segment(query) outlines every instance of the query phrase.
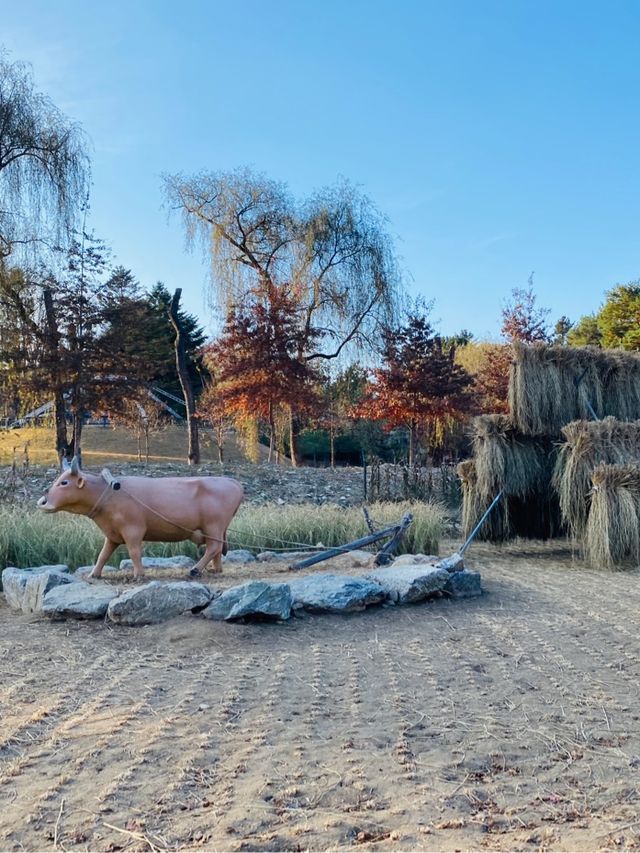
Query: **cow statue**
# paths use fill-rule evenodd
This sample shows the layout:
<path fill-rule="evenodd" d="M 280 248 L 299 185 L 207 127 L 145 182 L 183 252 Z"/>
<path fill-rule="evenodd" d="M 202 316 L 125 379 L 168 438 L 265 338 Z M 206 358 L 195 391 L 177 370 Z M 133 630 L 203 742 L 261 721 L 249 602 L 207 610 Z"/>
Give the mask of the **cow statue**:
<path fill-rule="evenodd" d="M 158 478 L 131 476 L 114 481 L 107 471 L 97 475 L 82 471 L 75 456 L 70 464 L 66 463 L 61 473 L 37 505 L 43 512 L 54 513 L 61 510 L 90 517 L 105 534 L 105 542 L 89 577 L 100 578 L 106 563 L 118 545 L 125 543 L 134 567 L 134 578 L 143 577 L 142 541 L 167 542 L 189 540 L 206 550 L 191 571 L 191 576 L 196 577 L 212 560 L 215 572 L 222 572 L 221 556 L 227 552 L 227 529 L 238 509 L 243 497 L 242 485 L 233 479 L 224 477 L 168 477 Z"/>

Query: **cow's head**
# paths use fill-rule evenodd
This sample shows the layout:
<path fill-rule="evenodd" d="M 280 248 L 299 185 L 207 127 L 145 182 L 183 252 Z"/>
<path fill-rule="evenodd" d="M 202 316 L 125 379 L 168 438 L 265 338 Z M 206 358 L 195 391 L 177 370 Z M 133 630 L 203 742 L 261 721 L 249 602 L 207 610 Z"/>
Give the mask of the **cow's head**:
<path fill-rule="evenodd" d="M 82 502 L 83 495 L 82 490 L 85 485 L 85 478 L 81 471 L 76 456 L 70 463 L 64 460 L 62 472 L 54 482 L 44 496 L 40 498 L 37 504 L 38 508 L 46 512 L 54 513 L 60 510 L 70 510 Z"/>

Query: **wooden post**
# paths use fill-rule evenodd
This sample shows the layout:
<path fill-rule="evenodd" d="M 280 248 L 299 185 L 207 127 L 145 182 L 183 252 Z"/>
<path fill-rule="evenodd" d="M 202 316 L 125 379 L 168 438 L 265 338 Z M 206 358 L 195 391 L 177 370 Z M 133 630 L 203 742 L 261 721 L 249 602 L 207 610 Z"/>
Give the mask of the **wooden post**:
<path fill-rule="evenodd" d="M 374 561 L 374 565 L 381 566 L 388 564 L 390 562 L 395 551 L 399 545 L 407 529 L 412 522 L 413 516 L 408 512 L 402 519 L 393 537 L 376 556 Z"/>

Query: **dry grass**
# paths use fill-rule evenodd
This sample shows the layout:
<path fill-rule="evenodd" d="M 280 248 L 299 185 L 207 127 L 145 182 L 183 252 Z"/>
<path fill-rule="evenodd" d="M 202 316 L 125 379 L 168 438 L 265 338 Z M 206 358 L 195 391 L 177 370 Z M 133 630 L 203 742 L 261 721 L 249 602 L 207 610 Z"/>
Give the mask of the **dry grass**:
<path fill-rule="evenodd" d="M 596 466 L 602 463 L 618 465 L 640 462 L 640 421 L 624 422 L 608 417 L 601 421 L 576 421 L 564 427 L 562 431 L 565 441 L 560 449 L 554 475 L 554 485 L 558 494 L 563 519 L 570 533 L 577 538 L 583 536 L 588 517 L 591 495 L 591 476 Z"/>
<path fill-rule="evenodd" d="M 640 420 L 640 355 L 620 350 L 604 350 L 588 347 L 570 347 L 516 344 L 510 377 L 509 400 L 511 416 L 519 431 L 529 435 L 545 435 L 558 436 L 562 427 L 575 420 L 590 419 L 589 404 L 598 417 L 612 416 L 622 420 Z"/>
<path fill-rule="evenodd" d="M 596 467 L 592 475 L 593 492 L 585 533 L 585 554 L 589 563 L 595 568 L 612 568 L 616 566 L 640 566 L 640 465 L 611 465 L 603 464 Z"/>

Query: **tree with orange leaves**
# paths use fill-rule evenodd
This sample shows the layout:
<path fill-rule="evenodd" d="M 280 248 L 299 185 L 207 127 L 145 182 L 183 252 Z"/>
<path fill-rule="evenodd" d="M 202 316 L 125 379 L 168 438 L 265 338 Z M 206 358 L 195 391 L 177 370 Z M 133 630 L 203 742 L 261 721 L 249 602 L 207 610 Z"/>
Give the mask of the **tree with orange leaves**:
<path fill-rule="evenodd" d="M 397 328 L 387 328 L 384 333 L 384 344 L 382 352 L 382 367 L 374 371 L 367 395 L 358 408 L 358 415 L 383 422 L 388 429 L 403 427 L 409 432 L 409 464 L 414 466 L 419 438 L 429 433 L 434 434 L 436 428 L 447 421 L 460 419 L 473 408 L 473 395 L 469 389 L 473 379 L 455 360 L 455 347 L 446 348 L 442 339 L 434 333 L 425 313 L 417 311 L 408 315 L 405 324 Z"/>
<path fill-rule="evenodd" d="M 287 287 L 270 284 L 266 293 L 263 289 L 253 291 L 247 300 L 230 308 L 221 336 L 217 341 L 205 349 L 204 359 L 216 381 L 207 394 L 224 408 L 233 419 L 240 422 L 249 418 L 259 418 L 266 426 L 269 435 L 270 461 L 276 444 L 276 423 L 278 413 L 284 409 L 288 413 L 291 463 L 297 465 L 295 420 L 301 415 L 312 412 L 318 404 L 316 385 L 321 377 L 315 369 L 299 357 L 303 337 L 305 343 L 317 333 L 312 329 L 302 327 L 299 304 Z"/>

